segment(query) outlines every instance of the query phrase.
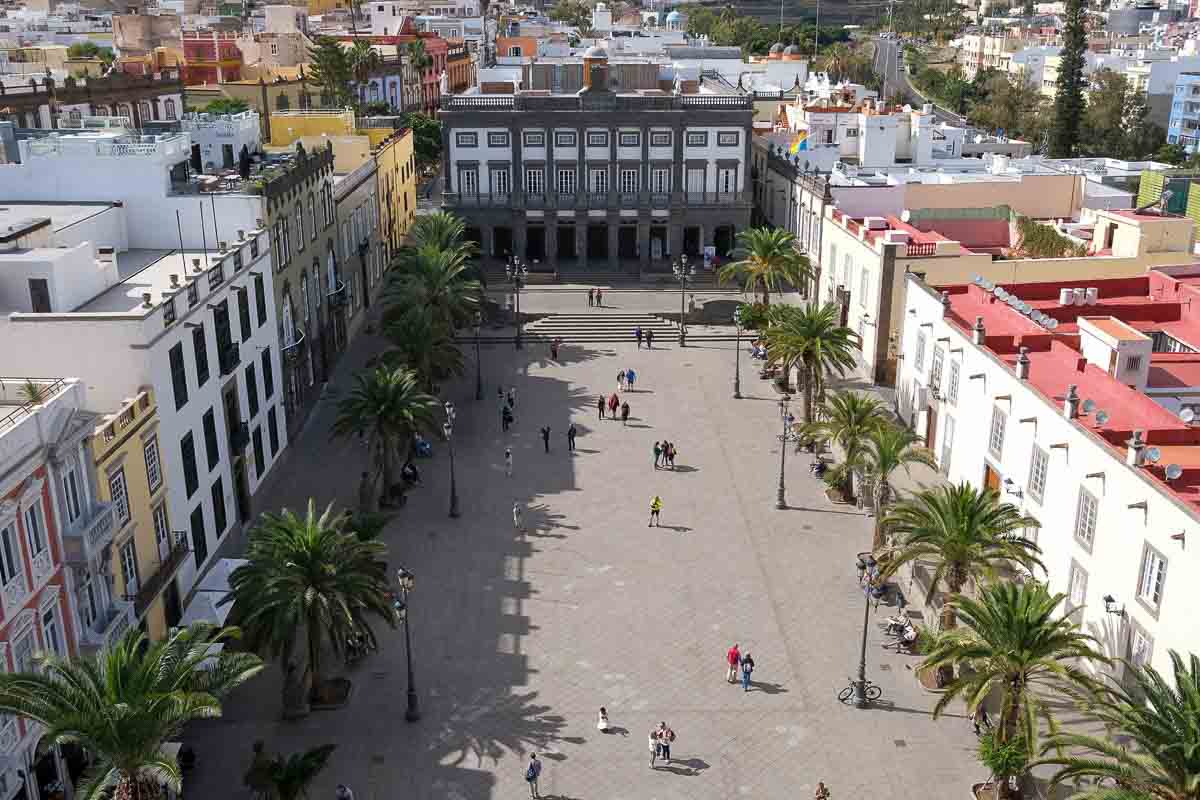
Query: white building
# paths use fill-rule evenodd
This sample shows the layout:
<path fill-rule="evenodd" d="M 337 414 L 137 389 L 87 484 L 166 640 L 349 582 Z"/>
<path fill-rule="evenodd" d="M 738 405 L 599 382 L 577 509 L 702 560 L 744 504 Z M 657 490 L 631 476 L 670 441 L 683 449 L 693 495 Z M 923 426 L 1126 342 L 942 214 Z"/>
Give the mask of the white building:
<path fill-rule="evenodd" d="M 385 0 L 366 4 L 366 10 L 369 16 L 372 36 L 393 35 L 399 31 L 405 18 L 420 15 L 436 17 L 471 18 L 480 18 L 479 0 L 434 0 L 428 3 L 421 0 Z"/>
<path fill-rule="evenodd" d="M 1025 533 L 1041 547 L 1049 589 L 1067 594 L 1067 609 L 1110 655 L 1171 672 L 1168 651 L 1195 652 L 1200 626 L 1188 589 L 1200 574 L 1189 540 L 1200 535 L 1200 438 L 1191 401 L 1200 396 L 1200 331 L 1196 268 L 1154 271 L 1138 278 L 998 287 L 1016 296 L 1005 303 L 984 283 L 932 288 L 909 274 L 898 388 L 899 410 L 936 452 L 941 470 L 951 481 L 992 488 L 1041 524 Z M 1113 677 L 1125 677 L 1119 661 Z"/>
<path fill-rule="evenodd" d="M 213 115 L 195 112 L 185 114 L 181 122 L 181 129 L 189 135 L 193 148 L 199 147 L 201 163 L 205 171 L 210 171 L 236 168 L 243 146 L 252 155 L 262 150 L 262 141 L 259 115 L 257 111 L 250 110 L 238 114 Z"/>

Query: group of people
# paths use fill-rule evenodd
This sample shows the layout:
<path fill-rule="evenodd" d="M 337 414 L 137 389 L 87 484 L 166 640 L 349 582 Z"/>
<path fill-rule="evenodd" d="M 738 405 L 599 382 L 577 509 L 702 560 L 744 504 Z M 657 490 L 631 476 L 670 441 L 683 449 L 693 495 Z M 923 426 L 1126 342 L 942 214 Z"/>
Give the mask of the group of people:
<path fill-rule="evenodd" d="M 613 420 L 617 419 L 619 413 L 624 425 L 627 424 L 630 414 L 630 407 L 628 401 L 622 402 L 615 391 L 607 400 L 603 395 L 598 396 L 597 404 L 598 414 L 600 419 L 604 419 L 606 407 L 610 413 Z"/>
<path fill-rule="evenodd" d="M 589 307 L 602 307 L 602 300 L 603 296 L 601 288 L 588 288 L 588 301 Z"/>
<path fill-rule="evenodd" d="M 738 675 L 740 671 L 742 690 L 749 692 L 751 684 L 751 678 L 755 665 L 754 661 L 749 651 L 742 653 L 739 648 L 739 644 L 735 642 L 727 653 L 727 682 L 733 684 L 738 682 Z"/>
<path fill-rule="evenodd" d="M 626 369 L 624 368 L 618 372 L 617 378 L 619 391 L 632 391 L 637 377 L 636 372 L 631 368 Z"/>
<path fill-rule="evenodd" d="M 653 448 L 655 469 L 659 469 L 661 461 L 662 468 L 667 468 L 674 469 L 677 451 L 674 444 L 666 440 L 660 442 L 656 440 Z"/>
<path fill-rule="evenodd" d="M 755 339 L 751 344 L 751 359 L 766 360 L 768 356 L 767 347 L 765 340 Z"/>
<path fill-rule="evenodd" d="M 641 326 L 635 326 L 634 335 L 640 350 L 644 336 L 647 348 L 648 349 L 652 349 L 654 334 L 653 329 L 647 329 L 644 333 Z"/>
<path fill-rule="evenodd" d="M 671 746 L 676 738 L 675 732 L 668 726 L 666 722 L 662 720 L 657 727 L 650 732 L 649 737 L 650 760 L 649 765 L 653 769 L 658 758 L 663 758 L 667 764 L 671 764 Z"/>

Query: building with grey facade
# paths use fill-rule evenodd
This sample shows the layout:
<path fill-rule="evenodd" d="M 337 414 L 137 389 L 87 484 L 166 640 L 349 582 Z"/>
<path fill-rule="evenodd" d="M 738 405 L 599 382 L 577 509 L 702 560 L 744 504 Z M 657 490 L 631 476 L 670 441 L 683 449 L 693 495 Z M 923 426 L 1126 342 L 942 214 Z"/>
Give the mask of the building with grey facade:
<path fill-rule="evenodd" d="M 669 271 L 672 258 L 685 254 L 698 259 L 711 254 L 726 256 L 734 248 L 736 234 L 750 225 L 752 200 L 749 174 L 752 98 L 740 93 L 701 93 L 698 81 L 675 77 L 664 91 L 656 74 L 653 86 L 630 91 L 613 91 L 605 50 L 593 47 L 584 58 L 585 85 L 576 93 L 515 89 L 483 82 L 477 91 L 443 98 L 442 114 L 444 145 L 445 209 L 462 217 L 485 260 L 519 256 L 535 271 L 567 269 L 637 273 Z"/>

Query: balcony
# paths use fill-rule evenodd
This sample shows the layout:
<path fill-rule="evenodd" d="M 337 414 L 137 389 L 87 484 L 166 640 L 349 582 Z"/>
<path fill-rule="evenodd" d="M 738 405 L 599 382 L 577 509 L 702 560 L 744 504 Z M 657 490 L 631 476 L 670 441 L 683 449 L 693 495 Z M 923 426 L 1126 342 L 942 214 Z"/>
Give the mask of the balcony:
<path fill-rule="evenodd" d="M 125 601 L 115 601 L 103 610 L 91 626 L 82 626 L 81 645 L 85 652 L 93 652 L 104 649 L 120 639 L 136 622 L 133 613 L 133 603 Z"/>
<path fill-rule="evenodd" d="M 23 569 L 2 587 L 2 602 L 5 620 L 11 619 L 22 607 L 30 592 L 30 587 Z"/>
<path fill-rule="evenodd" d="M 229 444 L 231 451 L 235 454 L 241 453 L 250 443 L 250 435 L 248 423 L 240 422 L 229 430 Z"/>
<path fill-rule="evenodd" d="M 298 360 L 304 349 L 305 336 L 304 331 L 300 329 L 296 329 L 294 338 L 291 344 L 285 346 L 282 351 L 283 356 L 286 361 L 293 363 Z"/>
<path fill-rule="evenodd" d="M 113 503 L 97 503 L 92 506 L 87 513 L 72 526 L 64 531 L 65 562 L 77 566 L 97 563 L 111 546 L 116 528 Z"/>
<path fill-rule="evenodd" d="M 348 297 L 347 286 L 345 282 L 339 279 L 337 287 L 326 295 L 330 309 L 338 309 L 343 308 L 347 305 Z"/>
<path fill-rule="evenodd" d="M 176 530 L 172 535 L 172 546 L 165 558 L 161 559 L 157 570 L 145 580 L 135 594 L 129 598 L 133 600 L 135 617 L 140 620 L 167 585 L 175 576 L 190 552 L 186 532 Z"/>
<path fill-rule="evenodd" d="M 229 375 L 237 368 L 240 363 L 240 351 L 237 343 L 230 343 L 219 349 L 218 354 L 219 367 L 221 375 Z"/>

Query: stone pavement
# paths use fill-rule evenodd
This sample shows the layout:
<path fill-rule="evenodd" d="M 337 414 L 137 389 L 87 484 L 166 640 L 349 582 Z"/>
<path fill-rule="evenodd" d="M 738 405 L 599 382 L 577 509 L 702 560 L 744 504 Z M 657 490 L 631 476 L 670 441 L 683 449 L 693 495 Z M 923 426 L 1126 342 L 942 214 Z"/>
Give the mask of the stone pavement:
<path fill-rule="evenodd" d="M 916 659 L 881 650 L 883 607 L 872 613 L 867 651 L 868 677 L 882 686 L 884 705 L 862 712 L 835 700 L 857 665 L 864 604 L 853 570 L 856 552 L 869 546 L 871 518 L 826 503 L 804 457 L 787 453 L 787 511 L 774 509 L 779 460 L 777 396 L 743 357 L 743 401 L 731 400 L 733 343 L 685 348 L 666 342 L 652 353 L 627 345 L 592 347 L 568 344 L 556 364 L 540 349 L 485 348 L 483 402 L 473 401 L 474 369 L 446 390 L 457 406 L 456 460 L 462 517 L 448 519 L 448 461 L 444 442 L 422 466 L 424 483 L 385 531 L 393 568 L 403 563 L 418 576 L 411 607 L 415 670 L 424 718 L 406 724 L 403 632 L 384 632 L 382 650 L 348 671 L 356 686 L 347 708 L 280 723 L 279 679 L 275 668 L 230 698 L 224 719 L 193 724 L 186 735 L 199 755 L 186 795 L 201 798 L 249 797 L 240 784 L 255 738 L 284 753 L 333 741 L 340 746 L 310 796 L 327 799 L 338 781 L 350 784 L 359 800 L 403 798 L 519 798 L 528 795 L 522 774 L 531 751 L 545 763 L 540 792 L 549 799 L 807 798 L 822 779 L 838 798 L 892 797 L 961 798 L 986 774 L 974 758 L 975 739 L 960 707 L 935 722 L 928 716 L 935 698 L 919 688 L 910 670 Z M 347 371 L 378 345 L 364 338 L 356 343 L 325 402 L 321 403 L 262 507 L 351 501 L 365 453 L 360 445 L 328 439 L 336 393 L 349 385 Z M 639 371 L 630 424 L 597 419 L 595 397 L 614 391 L 616 372 L 625 365 Z M 753 692 L 724 682 L 724 652 L 736 640 L 757 662 Z M 648 768 L 647 732 L 662 719 L 677 731 L 673 764 Z M 507 436 L 500 433 L 496 386 L 517 388 L 516 424 Z M 675 472 L 653 469 L 651 444 L 662 437 L 674 441 L 680 452 Z M 664 498 L 662 528 L 647 528 L 648 503 L 655 492 Z M 527 536 L 514 532 L 510 512 L 514 498 L 526 504 Z M 568 455 L 564 433 L 570 418 L 579 426 L 578 452 Z M 594 727 L 599 706 L 606 706 L 615 732 L 603 735 Z M 543 454 L 538 427 L 553 428 L 552 453 Z M 503 448 L 513 448 L 516 474 L 504 477 Z"/>

